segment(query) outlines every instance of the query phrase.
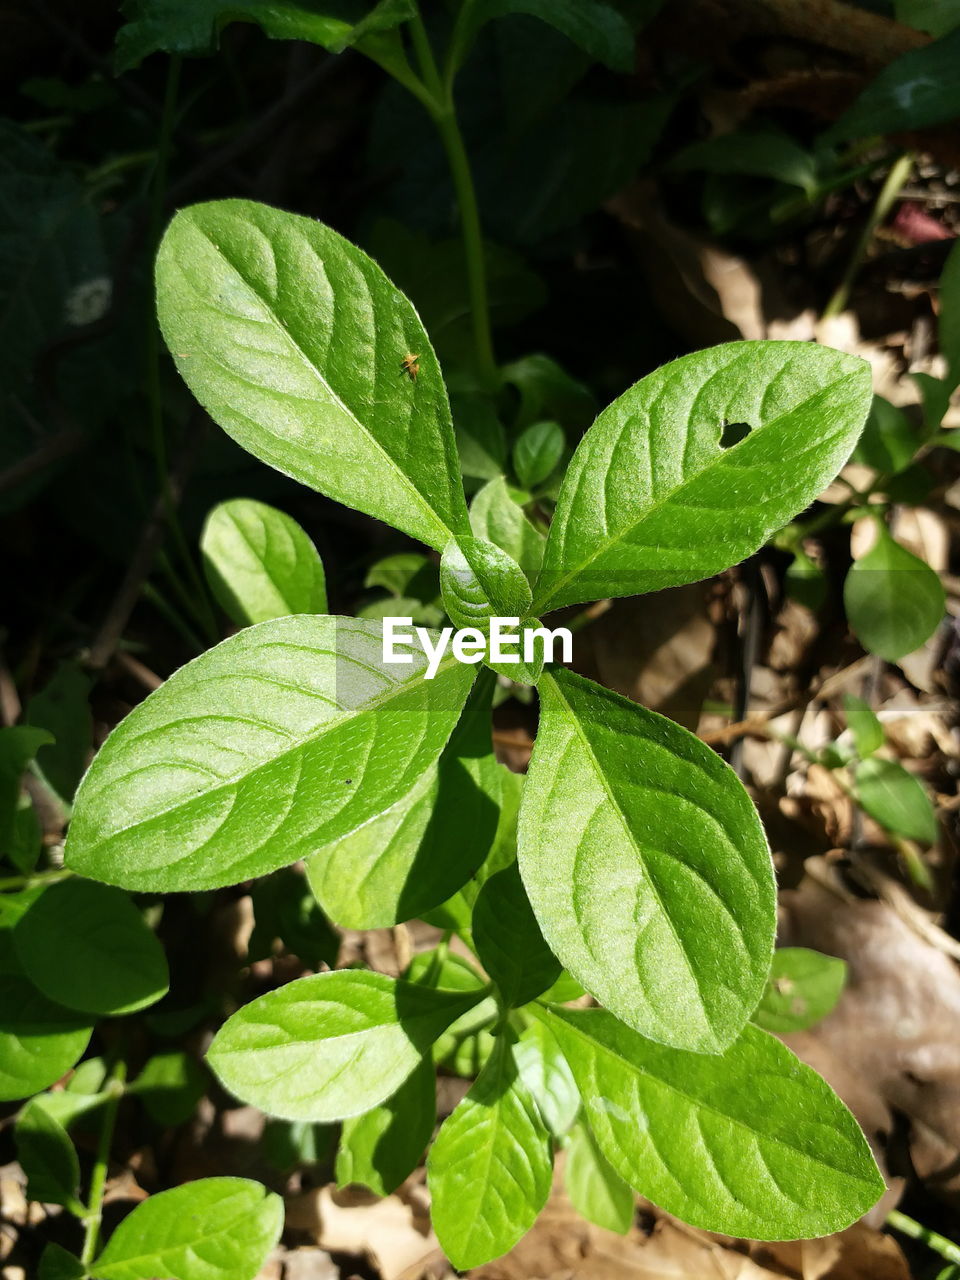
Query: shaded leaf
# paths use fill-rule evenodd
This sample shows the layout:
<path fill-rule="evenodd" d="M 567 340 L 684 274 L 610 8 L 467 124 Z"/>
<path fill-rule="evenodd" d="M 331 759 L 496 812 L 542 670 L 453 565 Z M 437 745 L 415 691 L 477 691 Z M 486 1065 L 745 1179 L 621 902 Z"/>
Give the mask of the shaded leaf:
<path fill-rule="evenodd" d="M 46 686 L 28 703 L 26 721 L 49 732 L 55 741 L 44 751 L 40 770 L 60 799 L 70 802 L 87 766 L 93 743 L 93 721 L 88 699 L 93 685 L 93 679 L 73 663 L 62 663 Z"/>
<path fill-rule="evenodd" d="M 883 474 L 894 475 L 909 465 L 920 446 L 915 430 L 903 411 L 879 395 L 874 395 L 869 415 L 862 435 L 852 456 L 854 461 L 863 463 Z"/>
<path fill-rule="evenodd" d="M 432 1059 L 426 1058 L 420 1063 L 392 1097 L 363 1115 L 344 1121 L 335 1167 L 337 1185 L 362 1184 L 382 1196 L 391 1194 L 415 1169 L 431 1138 L 436 1120 L 436 1094 L 435 1071 Z"/>
<path fill-rule="evenodd" d="M 248 946 L 248 959 L 253 962 L 272 957 L 275 941 L 279 939 L 286 950 L 300 958 L 308 968 L 335 967 L 340 945 L 340 936 L 332 927 L 315 900 L 308 879 L 297 869 L 287 868 L 258 881 L 251 890 L 255 924 Z"/>
<path fill-rule="evenodd" d="M 857 752 L 861 759 L 865 759 L 881 748 L 886 740 L 882 725 L 870 706 L 862 699 L 847 693 L 843 697 L 844 709 L 848 726 L 853 737 Z"/>
<path fill-rule="evenodd" d="M 626 1235 L 632 1223 L 635 1205 L 635 1196 L 628 1184 L 623 1181 L 603 1156 L 589 1127 L 581 1122 L 574 1127 L 570 1135 L 564 1174 L 566 1191 L 574 1208 L 589 1221 L 607 1230 Z"/>
<path fill-rule="evenodd" d="M 953 119 L 960 115 L 960 86 L 955 71 L 960 52 L 960 30 L 954 30 L 930 44 L 906 52 L 885 67 L 867 87 L 854 104 L 826 133 L 825 138 L 832 142 L 927 128 Z"/>
<path fill-rule="evenodd" d="M 27 1195 L 30 1200 L 63 1206 L 76 1216 L 84 1216 L 85 1208 L 79 1201 L 80 1173 L 79 1162 L 74 1146 L 62 1125 L 43 1108 L 32 1102 L 23 1111 L 16 1122 L 15 1133 L 18 1160 L 27 1178 Z"/>
<path fill-rule="evenodd" d="M 945 613 L 945 594 L 938 576 L 928 565 L 896 542 L 883 525 L 879 525 L 876 544 L 851 567 L 844 584 L 844 602 L 850 624 L 865 649 L 888 661 L 894 662 L 919 648 L 936 630 Z"/>
<path fill-rule="evenodd" d="M 475 38 L 482 25 L 493 19 L 513 14 L 525 14 L 538 18 L 552 26 L 592 57 L 616 70 L 628 72 L 634 68 L 634 40 L 632 28 L 613 5 L 597 0 L 475 0 L 470 11 L 462 41 L 465 48 Z"/>
<path fill-rule="evenodd" d="M 867 813 L 888 830 L 907 838 L 931 844 L 937 840 L 937 823 L 932 801 L 921 781 L 896 761 L 874 757 L 857 764 L 855 778 L 857 799 Z"/>
<path fill-rule="evenodd" d="M 775 950 L 772 968 L 764 994 L 750 1021 L 769 1032 L 783 1034 L 812 1027 L 830 1013 L 839 999 L 846 979 L 847 967 L 843 960 L 804 948 L 789 947 Z"/>
<path fill-rule="evenodd" d="M 546 481 L 560 463 L 565 446 L 565 438 L 561 427 L 556 422 L 538 422 L 527 427 L 516 440 L 513 449 L 513 460 L 517 476 L 521 483 L 529 489 L 533 489 Z"/>
<path fill-rule="evenodd" d="M 472 926 L 474 943 L 482 965 L 497 986 L 504 1003 L 512 1007 L 520 1007 L 544 992 L 559 976 L 562 967 L 545 942 L 522 882 L 516 862 L 491 876 L 480 890 L 474 908 Z"/>
<path fill-rule="evenodd" d="M 151 1056 L 133 1083 L 127 1087 L 127 1093 L 138 1096 L 152 1119 L 161 1125 L 173 1127 L 189 1119 L 208 1085 L 208 1077 L 199 1064 L 190 1054 L 182 1051 L 171 1051 Z"/>
<path fill-rule="evenodd" d="M 85 1280 L 87 1273 L 80 1260 L 56 1243 L 51 1243 L 46 1246 L 39 1263 L 38 1280 Z"/>

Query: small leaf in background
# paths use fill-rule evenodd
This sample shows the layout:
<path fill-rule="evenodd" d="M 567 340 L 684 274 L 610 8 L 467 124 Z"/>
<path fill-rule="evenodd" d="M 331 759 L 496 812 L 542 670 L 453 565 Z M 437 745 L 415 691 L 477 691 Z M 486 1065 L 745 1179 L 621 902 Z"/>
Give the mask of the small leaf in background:
<path fill-rule="evenodd" d="M 483 24 L 493 19 L 513 14 L 524 14 L 538 18 L 554 27 L 593 58 L 616 70 L 630 72 L 634 64 L 634 35 L 629 23 L 614 5 L 598 0 L 475 0 L 471 10 L 464 45 L 473 40 Z"/>
<path fill-rule="evenodd" d="M 830 1013 L 838 1002 L 846 980 L 847 966 L 843 960 L 804 948 L 790 948 L 775 950 L 773 963 L 764 994 L 750 1021 L 769 1032 L 783 1034 L 812 1027 Z"/>
<path fill-rule="evenodd" d="M 298 870 L 286 868 L 256 882 L 251 891 L 254 916 L 254 926 L 248 945 L 248 961 L 254 962 L 272 957 L 275 941 L 280 940 L 287 952 L 297 956 L 307 968 L 335 967 L 340 945 L 340 937 L 316 902 L 307 878 Z"/>
<path fill-rule="evenodd" d="M 855 773 L 857 799 L 868 815 L 888 830 L 898 835 L 928 844 L 936 843 L 937 836 L 937 820 L 931 799 L 921 781 L 896 761 L 874 757 L 858 764 Z"/>
<path fill-rule="evenodd" d="M 415 552 L 403 552 L 383 558 L 372 565 L 365 577 L 364 586 L 368 588 L 381 586 L 396 598 L 411 598 L 425 601 L 439 599 L 439 579 L 437 567 L 423 554 Z"/>
<path fill-rule="evenodd" d="M 597 413 L 597 405 L 592 393 L 585 384 L 575 379 L 554 360 L 546 355 L 540 353 L 524 357 L 503 367 L 502 374 L 504 382 L 515 389 L 520 401 L 516 425 L 521 428 L 543 420 L 555 420 L 574 432 L 579 433 L 591 424 Z"/>
<path fill-rule="evenodd" d="M 867 87 L 853 105 L 824 135 L 826 140 L 836 142 L 923 129 L 955 119 L 960 113 L 960 87 L 955 72 L 960 53 L 960 30 L 953 30 L 934 42 L 906 52 L 885 67 Z"/>
<path fill-rule="evenodd" d="M 243 1178 L 219 1177 L 196 1180 L 149 1197 L 136 1206 L 116 1229 L 101 1254 L 89 1267 L 94 1280 L 214 1280 L 254 1280 L 279 1237 L 283 1226 L 283 1200 L 258 1183 Z"/>
<path fill-rule="evenodd" d="M 26 722 L 48 731 L 55 740 L 43 753 L 40 771 L 61 800 L 70 802 L 89 761 L 93 744 L 93 721 L 89 703 L 89 696 L 93 683 L 92 678 L 73 663 L 62 663 L 43 689 L 30 700 L 26 713 Z"/>
<path fill-rule="evenodd" d="M 921 444 L 915 429 L 904 412 L 879 395 L 874 395 L 870 412 L 862 435 L 852 456 L 852 460 L 869 466 L 881 474 L 894 475 L 910 465 Z"/>
<path fill-rule="evenodd" d="M 7 825 L 0 814 L 0 827 L 7 826 L 8 835 L 5 850 L 8 862 L 22 874 L 26 874 L 36 869 L 43 847 L 43 833 L 37 812 L 32 800 L 28 794 L 21 792 L 16 801 L 11 821 Z"/>
<path fill-rule="evenodd" d="M 786 134 L 770 129 L 761 131 L 741 130 L 697 141 L 679 151 L 669 162 L 668 169 L 679 171 L 698 171 L 766 177 L 800 188 L 813 196 L 819 183 L 815 156 Z"/>
<path fill-rule="evenodd" d="M 14 1133 L 19 1163 L 27 1178 L 27 1198 L 37 1202 L 63 1206 L 76 1216 L 83 1216 L 86 1210 L 79 1200 L 80 1172 L 78 1157 L 72 1142 L 62 1125 L 35 1102 L 31 1102 L 23 1111 L 17 1120 Z"/>
<path fill-rule="evenodd" d="M 88 1273 L 85 1268 L 75 1256 L 55 1243 L 50 1243 L 46 1247 L 41 1257 L 38 1274 L 38 1280 L 84 1280 Z"/>
<path fill-rule="evenodd" d="M 562 1137 L 573 1125 L 580 1107 L 581 1099 L 575 1080 L 554 1036 L 544 1023 L 535 1020 L 526 1027 L 514 1046 L 514 1057 L 520 1077 L 530 1093 L 550 1133 L 556 1138 Z"/>
<path fill-rule="evenodd" d="M 216 600 L 238 627 L 287 615 L 326 613 L 327 603 L 324 571 L 317 550 L 304 530 L 287 514 L 265 504 L 248 499 L 235 499 L 218 504 L 206 518 L 200 544 L 206 578 Z"/>
<path fill-rule="evenodd" d="M 488 397 L 475 394 L 453 393 L 451 399 L 457 446 L 463 476 L 471 482 L 471 488 L 476 488 L 478 483 L 495 478 L 503 473 L 507 464 L 508 453 L 504 428 L 493 403 Z"/>
<path fill-rule="evenodd" d="M 564 1177 L 565 1189 L 573 1207 L 587 1220 L 602 1228 L 625 1235 L 632 1224 L 636 1200 L 634 1193 L 604 1158 L 588 1126 L 581 1121 L 572 1128 L 568 1144 Z"/>
<path fill-rule="evenodd" d="M 887 661 L 894 662 L 917 649 L 927 641 L 942 621 L 945 610 L 945 593 L 938 576 L 928 565 L 896 542 L 883 525 L 879 525 L 876 544 L 851 567 L 844 585 L 844 603 L 851 627 L 864 648 Z"/>
<path fill-rule="evenodd" d="M 85 1052 L 93 1027 L 83 1016 L 47 1000 L 25 975 L 16 956 L 9 928 L 0 930 L 0 1101 L 17 1100 L 32 1096 L 60 1079 Z"/>
<path fill-rule="evenodd" d="M 592 599 L 639 594 L 706 578 L 746 558 L 820 494 L 857 442 L 871 402 L 870 367 L 861 359 L 807 342 L 733 342 L 680 358 L 647 375 L 603 411 L 581 441 L 564 476 L 535 593 L 534 613 Z M 735 440 L 729 429 L 747 426 L 747 436 Z"/>
<path fill-rule="evenodd" d="M 433 348 L 414 309 L 368 256 L 320 222 L 249 201 L 221 200 L 180 210 L 166 231 L 157 258 L 157 307 L 163 335 L 190 390 L 226 433 L 261 460 L 334 499 L 387 522 L 438 550 L 469 527 L 447 394 Z M 404 374 L 403 361 L 410 352 L 419 358 L 416 380 Z"/>
<path fill-rule="evenodd" d="M 0 727 L 0 854 L 6 854 L 15 842 L 14 834 L 17 823 L 22 775 L 40 749 L 52 743 L 52 737 L 46 730 L 28 725 L 18 725 L 10 727 Z"/>
<path fill-rule="evenodd" d="M 542 562 L 545 537 L 530 521 L 521 507 L 511 494 L 503 476 L 497 476 L 482 487 L 475 496 L 470 507 L 470 523 L 476 536 L 500 547 L 518 563 L 529 579 L 534 578 Z"/>
<path fill-rule="evenodd" d="M 12 937 L 23 969 L 47 998 L 83 1013 L 117 1016 L 137 1011 L 158 1001 L 169 988 L 169 977 L 164 949 L 126 893 L 108 886 L 74 877 L 47 887 L 20 919 Z"/>
<path fill-rule="evenodd" d="M 926 32 L 935 37 L 944 35 L 960 25 L 960 0 L 895 0 L 895 12 L 897 21 Z"/>
<path fill-rule="evenodd" d="M 473 917 L 473 939 L 482 965 L 497 986 L 505 1003 L 512 1007 L 520 1007 L 541 994 L 559 977 L 561 966 L 545 942 L 522 882 L 517 864 L 513 863 L 510 867 L 491 876 L 482 887 L 476 901 Z"/>
<path fill-rule="evenodd" d="M 862 699 L 850 694 L 844 694 L 843 701 L 846 720 L 860 758 L 865 759 L 881 748 L 885 741 L 885 735 L 880 721 L 870 706 Z"/>
<path fill-rule="evenodd" d="M 565 438 L 562 428 L 556 422 L 538 422 L 527 427 L 517 439 L 513 447 L 513 461 L 516 474 L 522 485 L 529 489 L 534 489 L 546 481 L 560 463 L 565 446 Z"/>
<path fill-rule="evenodd" d="M 598 1000 L 635 1028 L 663 1043 L 714 1054 L 735 1038 L 760 999 L 773 950 L 775 899 L 771 857 L 755 808 L 739 780 L 719 756 L 682 727 L 568 671 L 558 670 L 542 680 L 540 726 L 524 788 L 519 827 L 519 864 L 528 895 L 546 941 L 565 968 Z"/>
<path fill-rule="evenodd" d="M 465 1097 L 444 1122 L 428 1154 L 427 1175 L 433 1225 L 446 1255 L 458 1271 L 481 1265 L 509 1251 L 534 1223 L 549 1196 L 553 1163 L 549 1136 L 533 1101 L 519 1077 L 507 1037 L 502 1035 L 485 1067 Z"/>
<path fill-rule="evenodd" d="M 789 597 L 814 612 L 818 611 L 826 601 L 827 593 L 827 579 L 823 571 L 802 549 L 798 548 L 794 550 L 794 557 L 785 573 L 785 588 Z"/>
<path fill-rule="evenodd" d="M 436 1085 L 434 1064 L 430 1058 L 425 1058 L 391 1098 L 364 1114 L 344 1121 L 335 1166 L 336 1181 L 340 1188 L 353 1184 L 365 1185 L 380 1196 L 390 1195 L 413 1172 L 430 1141 L 436 1121 Z"/>
<path fill-rule="evenodd" d="M 528 613 L 531 601 L 530 586 L 520 566 L 504 551 L 492 543 L 476 537 L 464 537 L 447 545 L 441 558 L 440 578 L 443 601 L 452 622 L 459 628 L 476 628 L 484 632 L 491 616 L 522 618 Z"/>
<path fill-rule="evenodd" d="M 504 771 L 495 759 L 491 737 L 490 704 L 493 674 L 481 672 L 462 715 L 436 765 L 428 769 L 410 792 L 381 814 L 306 858 L 308 882 L 327 915 L 343 927 L 362 929 L 385 927 L 413 918 L 447 900 L 480 868 L 497 834 Z"/>
<path fill-rule="evenodd" d="M 390 1097 L 429 1051 L 434 1041 L 451 1023 L 480 1000 L 478 991 L 458 993 L 434 990 L 370 971 L 343 970 L 298 979 L 249 1003 L 231 1016 L 218 1032 L 208 1052 L 208 1063 L 225 1087 L 238 1098 L 282 1119 L 329 1122 L 360 1114 Z"/>
<path fill-rule="evenodd" d="M 458 1018 L 438 1037 L 433 1046 L 433 1060 L 438 1066 L 466 1078 L 475 1078 L 489 1056 L 496 1041 L 487 1029 L 495 1023 L 499 1013 L 495 998 L 491 995 L 483 996 L 484 980 L 470 962 L 455 954 L 448 953 L 436 968 L 438 953 L 434 950 L 415 955 L 405 976 L 411 981 L 448 990 L 478 993 L 478 1003 Z"/>
<path fill-rule="evenodd" d="M 202 1067 L 188 1052 L 170 1051 L 151 1056 L 133 1083 L 127 1086 L 127 1093 L 138 1096 L 152 1119 L 164 1126 L 174 1127 L 189 1119 L 208 1085 L 208 1078 Z"/>
<path fill-rule="evenodd" d="M 757 1240 L 807 1239 L 844 1229 L 873 1205 L 886 1188 L 867 1143 L 854 1118 L 821 1077 L 765 1031 L 749 1025 L 722 1056 L 687 1053 L 647 1041 L 605 1011 L 532 1007 L 555 1034 L 584 1096 L 584 1116 L 605 1159 L 632 1188 L 692 1227 Z"/>
<path fill-rule="evenodd" d="M 239 21 L 258 24 L 267 36 L 276 39 L 309 41 L 337 53 L 368 36 L 391 29 L 414 13 L 413 0 L 382 0 L 378 3 L 344 5 L 341 0 L 320 6 L 288 0 L 270 3 L 265 0 L 128 0 L 123 9 L 129 20 L 117 34 L 116 71 L 130 71 L 151 54 L 161 50 L 176 54 L 204 54 L 216 51 L 221 29 L 230 22 Z"/>
<path fill-rule="evenodd" d="M 458 719 L 474 677 L 474 669 L 445 657 L 432 681 L 421 679 L 427 659 L 419 645 L 410 646 L 411 665 L 384 663 L 381 626 L 364 620 L 302 615 L 260 623 L 225 640 L 179 670 L 123 720 L 97 754 L 77 794 L 65 854 L 68 866 L 81 874 L 137 890 L 181 891 L 233 884 L 286 866 L 350 831 L 406 794 L 438 756 Z"/>
<path fill-rule="evenodd" d="M 312 1166 L 326 1160 L 332 1154 L 336 1127 L 302 1122 L 267 1119 L 262 1140 L 263 1151 L 270 1163 L 282 1173 L 289 1174 L 300 1168 Z"/>

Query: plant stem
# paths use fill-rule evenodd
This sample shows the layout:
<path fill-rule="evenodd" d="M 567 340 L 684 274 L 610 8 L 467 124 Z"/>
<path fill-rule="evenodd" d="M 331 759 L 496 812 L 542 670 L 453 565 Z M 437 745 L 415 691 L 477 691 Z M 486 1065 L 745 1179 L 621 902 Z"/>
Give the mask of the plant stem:
<path fill-rule="evenodd" d="M 485 253 L 477 198 L 468 156 L 458 122 L 453 94 L 452 74 L 442 78 L 422 19 L 418 12 L 409 22 L 411 40 L 430 98 L 424 102 L 440 135 L 447 157 L 459 210 L 477 367 L 482 383 L 492 391 L 499 387 L 500 377 L 494 352 L 490 320 Z"/>
<path fill-rule="evenodd" d="M 913 153 L 905 153 L 898 158 L 889 171 L 865 226 L 858 240 L 852 257 L 841 281 L 823 313 L 824 319 L 842 314 L 846 307 L 854 280 L 868 251 L 875 232 L 889 212 L 900 191 L 909 179 L 914 163 Z"/>
<path fill-rule="evenodd" d="M 442 973 L 443 967 L 446 962 L 449 950 L 449 944 L 453 933 L 453 929 L 448 929 L 444 933 L 438 945 L 425 979 L 426 986 L 435 987 Z"/>
<path fill-rule="evenodd" d="M 59 868 L 59 869 L 31 874 L 27 874 L 0 879 L 0 891 L 14 891 L 33 887 L 37 885 L 48 885 L 71 877 L 75 873 L 67 868 Z"/>
<path fill-rule="evenodd" d="M 953 1264 L 960 1265 L 960 1246 L 941 1235 L 927 1228 L 898 1210 L 893 1210 L 888 1214 L 886 1222 L 889 1227 L 925 1244 L 931 1250 Z"/>
<path fill-rule="evenodd" d="M 96 1157 L 91 1176 L 87 1215 L 84 1221 L 85 1237 L 80 1261 L 85 1267 L 89 1267 L 97 1253 L 102 1217 L 103 1200 L 108 1171 L 109 1158 L 120 1099 L 123 1095 L 126 1076 L 126 1062 L 120 1056 L 114 1066 L 110 1078 L 104 1091 L 110 1095 L 104 1107 L 101 1129 Z"/>

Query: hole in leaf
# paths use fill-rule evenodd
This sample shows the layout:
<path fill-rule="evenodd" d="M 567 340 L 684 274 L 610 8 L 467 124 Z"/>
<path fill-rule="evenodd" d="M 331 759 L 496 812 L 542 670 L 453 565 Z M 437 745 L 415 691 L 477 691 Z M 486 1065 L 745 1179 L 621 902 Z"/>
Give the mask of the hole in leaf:
<path fill-rule="evenodd" d="M 731 423 L 724 422 L 720 437 L 720 447 L 725 450 L 739 443 L 749 435 L 751 427 L 748 423 L 740 422 Z"/>

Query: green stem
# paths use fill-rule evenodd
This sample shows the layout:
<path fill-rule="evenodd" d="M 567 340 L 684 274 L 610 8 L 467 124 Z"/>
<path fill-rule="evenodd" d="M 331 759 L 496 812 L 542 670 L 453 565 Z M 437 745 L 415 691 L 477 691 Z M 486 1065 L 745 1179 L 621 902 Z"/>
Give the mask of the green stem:
<path fill-rule="evenodd" d="M 888 1215 L 886 1221 L 888 1226 L 911 1238 L 919 1241 L 948 1261 L 956 1265 L 960 1265 L 960 1246 L 943 1236 L 927 1228 L 898 1210 L 893 1210 Z"/>
<path fill-rule="evenodd" d="M 105 1091 L 109 1096 L 104 1108 L 96 1158 L 91 1175 L 87 1214 L 84 1221 L 85 1237 L 80 1261 L 85 1267 L 91 1266 L 97 1252 L 102 1218 L 103 1201 L 108 1171 L 109 1158 L 120 1099 L 123 1095 L 126 1076 L 126 1064 L 122 1056 L 115 1064 Z"/>
<path fill-rule="evenodd" d="M 425 104 L 440 135 L 446 154 L 459 210 L 477 367 L 482 383 L 492 391 L 499 387 L 500 377 L 494 352 L 490 320 L 485 255 L 479 209 L 470 164 L 457 117 L 453 93 L 453 76 L 449 71 L 446 80 L 441 76 L 423 21 L 418 12 L 410 21 L 409 27 L 412 45 L 416 54 L 424 84 L 430 96 Z"/>
<path fill-rule="evenodd" d="M 438 982 L 448 955 L 450 941 L 453 933 L 453 929 L 447 929 L 443 935 L 438 945 L 425 979 L 425 984 L 433 988 Z"/>
<path fill-rule="evenodd" d="M 28 874 L 0 879 L 0 891 L 15 891 L 34 887 L 38 885 L 48 885 L 70 877 L 74 874 L 69 868 L 60 868 L 52 871 Z"/>
<path fill-rule="evenodd" d="M 913 153 L 905 153 L 893 164 L 877 197 L 874 207 L 858 240 L 852 257 L 841 281 L 823 313 L 824 319 L 842 314 L 846 307 L 851 289 L 877 229 L 887 216 L 899 193 L 910 177 L 914 162 Z"/>

